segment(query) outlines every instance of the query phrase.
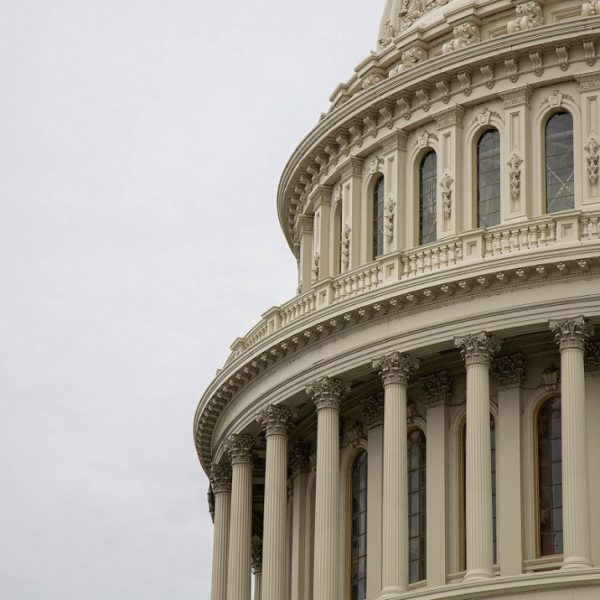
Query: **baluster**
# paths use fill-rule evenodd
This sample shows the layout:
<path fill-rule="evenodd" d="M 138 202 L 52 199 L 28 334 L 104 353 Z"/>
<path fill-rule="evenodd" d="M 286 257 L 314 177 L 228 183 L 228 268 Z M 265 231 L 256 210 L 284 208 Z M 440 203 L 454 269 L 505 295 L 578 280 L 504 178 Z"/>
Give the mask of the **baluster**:
<path fill-rule="evenodd" d="M 418 263 L 417 254 L 413 253 L 410 258 L 411 264 L 410 272 L 411 276 L 416 276 L 418 271 Z"/>
<path fill-rule="evenodd" d="M 491 234 L 486 234 L 484 239 L 485 241 L 485 255 L 493 255 L 492 236 Z"/>
<path fill-rule="evenodd" d="M 549 243 L 552 243 L 550 244 L 556 243 L 556 223 L 555 221 L 551 221 L 548 225 L 549 233 Z"/>
<path fill-rule="evenodd" d="M 448 245 L 443 245 L 440 250 L 440 268 L 445 269 L 448 265 L 448 249 L 449 249 Z"/>
<path fill-rule="evenodd" d="M 455 252 L 455 262 L 462 262 L 463 260 L 463 248 L 462 244 L 454 242 Z"/>

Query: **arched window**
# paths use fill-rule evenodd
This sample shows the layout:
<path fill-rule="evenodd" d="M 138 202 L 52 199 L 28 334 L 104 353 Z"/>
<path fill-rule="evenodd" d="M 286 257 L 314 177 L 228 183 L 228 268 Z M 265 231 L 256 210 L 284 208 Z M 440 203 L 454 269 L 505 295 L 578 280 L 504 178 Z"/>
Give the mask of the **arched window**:
<path fill-rule="evenodd" d="M 367 569 L 367 478 L 368 468 L 367 451 L 362 451 L 356 458 L 352 468 L 351 511 L 351 600 L 362 600 L 366 599 Z"/>
<path fill-rule="evenodd" d="M 562 111 L 554 114 L 547 122 L 545 132 L 546 212 L 552 213 L 574 208 L 574 163 L 573 140 L 573 120 L 570 112 Z"/>
<path fill-rule="evenodd" d="M 384 177 L 379 177 L 373 189 L 372 204 L 372 259 L 376 258 L 384 253 Z"/>
<path fill-rule="evenodd" d="M 491 457 L 492 506 L 493 544 L 493 561 L 497 564 L 497 526 L 496 493 L 496 441 L 495 420 L 494 416 L 490 414 L 490 435 Z M 466 544 L 466 495 L 465 491 L 466 481 L 466 423 L 462 425 L 461 436 L 461 446 L 462 480 L 461 485 L 462 493 L 461 514 L 462 532 L 461 530 L 462 540 L 461 569 L 466 569 L 466 555 L 467 551 Z"/>
<path fill-rule="evenodd" d="M 561 437 L 561 402 L 560 397 L 556 396 L 545 401 L 538 411 L 537 422 L 538 478 L 539 526 L 539 550 L 540 556 L 556 555 L 563 553 L 562 498 L 562 460 Z"/>
<path fill-rule="evenodd" d="M 426 579 L 426 439 L 424 433 L 419 429 L 415 429 L 408 434 L 408 483 L 409 505 L 409 578 L 410 584 Z"/>
<path fill-rule="evenodd" d="M 477 217 L 478 227 L 488 227 L 500 224 L 500 134 L 495 128 L 485 132 L 480 138 L 477 145 Z"/>
<path fill-rule="evenodd" d="M 420 164 L 419 171 L 419 244 L 426 244 L 435 241 L 437 237 L 437 156 L 434 151 L 429 151 L 423 158 Z"/>

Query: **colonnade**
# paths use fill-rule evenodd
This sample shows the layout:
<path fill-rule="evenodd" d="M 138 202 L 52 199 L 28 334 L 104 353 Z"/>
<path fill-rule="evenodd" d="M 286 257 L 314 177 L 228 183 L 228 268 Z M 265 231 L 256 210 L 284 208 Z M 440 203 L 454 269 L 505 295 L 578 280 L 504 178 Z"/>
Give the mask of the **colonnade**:
<path fill-rule="evenodd" d="M 292 568 L 288 572 L 289 546 L 287 525 L 288 437 L 295 419 L 289 407 L 274 404 L 264 409 L 258 418 L 266 437 L 264 525 L 262 540 L 262 564 L 252 557 L 252 475 L 255 441 L 250 435 L 232 434 L 225 444 L 231 464 L 213 465 L 211 478 L 215 499 L 212 600 L 250 600 L 251 563 L 256 574 L 255 597 L 261 600 L 282 600 L 289 597 L 288 588 L 292 588 L 292 599 L 305 599 L 303 591 L 310 583 L 304 575 L 309 572 L 306 530 L 309 526 L 303 506 L 308 500 L 295 486 L 308 470 L 307 448 L 301 445 L 295 447 L 291 457 L 294 471 L 294 494 L 292 528 L 296 535 L 302 531 L 302 543 L 292 549 Z M 492 496 L 490 436 L 490 366 L 501 345 L 495 336 L 485 331 L 456 338 L 455 344 L 462 354 L 466 369 L 466 475 L 465 488 L 466 510 L 466 581 L 484 580 L 493 576 Z M 563 570 L 591 567 L 590 518 L 585 406 L 584 347 L 593 329 L 583 317 L 550 321 L 550 329 L 555 335 L 561 355 L 563 523 L 564 539 Z M 383 482 L 381 524 L 381 600 L 393 600 L 408 589 L 407 387 L 409 379 L 418 369 L 420 361 L 408 354 L 392 352 L 372 363 L 381 375 L 384 391 L 383 449 Z M 339 379 L 322 377 L 307 388 L 317 410 L 316 474 L 312 578 L 313 600 L 331 600 L 339 597 L 340 565 L 343 555 L 339 546 L 339 521 L 340 407 L 350 384 Z"/>

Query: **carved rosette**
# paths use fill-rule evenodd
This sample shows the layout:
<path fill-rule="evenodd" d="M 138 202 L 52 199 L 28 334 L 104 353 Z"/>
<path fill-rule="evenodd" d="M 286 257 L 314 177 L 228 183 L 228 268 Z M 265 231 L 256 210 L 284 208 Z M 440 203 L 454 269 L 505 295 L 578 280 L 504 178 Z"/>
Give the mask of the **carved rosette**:
<path fill-rule="evenodd" d="M 556 341 L 561 351 L 567 349 L 575 349 L 584 350 L 586 342 L 593 333 L 593 327 L 588 320 L 583 317 L 567 318 L 550 322 L 550 330 L 554 333 Z"/>
<path fill-rule="evenodd" d="M 231 493 L 232 475 L 231 464 L 214 464 L 211 466 L 210 477 L 209 477 L 211 486 L 214 494 L 227 493 Z"/>
<path fill-rule="evenodd" d="M 306 390 L 313 400 L 318 411 L 328 408 L 339 410 L 343 395 L 350 389 L 350 384 L 340 379 L 326 377 L 322 377 L 311 384 Z"/>
<path fill-rule="evenodd" d="M 384 414 L 384 401 L 383 394 L 380 393 L 362 400 L 361 403 L 363 418 L 365 423 L 368 428 L 373 428 L 383 424 Z"/>
<path fill-rule="evenodd" d="M 310 446 L 297 441 L 289 457 L 289 468 L 292 479 L 301 473 L 308 473 L 311 469 L 311 462 L 310 458 L 311 452 Z"/>
<path fill-rule="evenodd" d="M 453 379 L 446 370 L 439 373 L 430 375 L 419 380 L 419 384 L 422 396 L 427 406 L 433 406 L 448 403 L 451 398 Z"/>
<path fill-rule="evenodd" d="M 587 342 L 585 348 L 585 370 L 588 372 L 595 372 L 600 371 L 600 342 Z"/>
<path fill-rule="evenodd" d="M 276 435 L 287 436 L 291 428 L 295 422 L 295 417 L 292 411 L 287 406 L 271 405 L 263 409 L 256 419 L 264 431 L 266 436 Z"/>
<path fill-rule="evenodd" d="M 500 357 L 495 360 L 493 364 L 492 372 L 497 381 L 498 385 L 504 387 L 515 387 L 520 385 L 524 378 L 526 363 L 522 354 L 518 353 L 513 355 Z"/>
<path fill-rule="evenodd" d="M 373 362 L 373 368 L 377 370 L 382 378 L 384 386 L 396 384 L 406 385 L 410 376 L 418 369 L 419 364 L 419 360 L 408 354 L 402 354 L 398 352 L 392 352 L 387 354 L 383 357 Z"/>
<path fill-rule="evenodd" d="M 251 568 L 254 575 L 262 574 L 262 559 L 263 549 L 262 542 L 259 538 L 255 537 L 252 542 L 251 557 Z"/>
<path fill-rule="evenodd" d="M 484 364 L 489 366 L 493 357 L 500 350 L 500 343 L 494 335 L 486 332 L 479 332 L 481 333 L 471 334 L 455 339 L 455 345 L 460 351 L 467 367 L 476 364 Z"/>
<path fill-rule="evenodd" d="M 225 449 L 229 456 L 232 465 L 241 464 L 253 464 L 254 458 L 254 452 L 256 445 L 256 441 L 253 436 L 246 434 L 231 434 L 224 444 Z"/>

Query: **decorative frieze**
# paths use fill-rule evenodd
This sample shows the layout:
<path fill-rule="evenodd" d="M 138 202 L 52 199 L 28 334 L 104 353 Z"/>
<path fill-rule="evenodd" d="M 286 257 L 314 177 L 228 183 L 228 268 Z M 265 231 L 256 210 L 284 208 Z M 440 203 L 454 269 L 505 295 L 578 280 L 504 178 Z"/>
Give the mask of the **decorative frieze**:
<path fill-rule="evenodd" d="M 519 201 L 521 190 L 521 169 L 523 162 L 523 160 L 518 153 L 514 152 L 507 163 L 509 170 L 510 190 L 512 201 Z"/>
<path fill-rule="evenodd" d="M 406 151 L 406 145 L 408 134 L 404 131 L 398 131 L 398 130 L 391 134 L 390 134 L 381 140 L 382 151 L 384 155 L 390 154 L 390 153 L 398 151 L 402 152 Z"/>
<path fill-rule="evenodd" d="M 579 82 L 581 91 L 584 92 L 600 90 L 600 72 L 593 72 L 580 75 L 575 75 L 575 79 Z"/>
<path fill-rule="evenodd" d="M 515 8 L 515 19 L 507 23 L 507 30 L 509 34 L 527 30 L 544 25 L 544 21 L 541 4 L 537 1 L 529 1 L 517 5 Z"/>
<path fill-rule="evenodd" d="M 447 371 L 441 371 L 441 372 L 419 379 L 419 385 L 422 397 L 428 407 L 449 403 L 451 399 L 452 393 L 453 378 L 449 375 Z"/>
<path fill-rule="evenodd" d="M 231 493 L 232 477 L 232 472 L 231 465 L 227 463 L 219 464 L 212 463 L 211 467 L 209 479 L 214 494 L 227 493 Z"/>
<path fill-rule="evenodd" d="M 355 157 L 351 157 L 345 161 L 341 167 L 342 179 L 344 182 L 352 177 L 358 176 L 358 177 L 362 176 L 363 170 L 363 166 L 364 162 L 362 159 Z"/>
<path fill-rule="evenodd" d="M 362 412 L 365 423 L 368 428 L 373 428 L 383 424 L 384 414 L 384 398 L 382 393 L 377 394 L 369 397 L 361 401 Z"/>
<path fill-rule="evenodd" d="M 392 384 L 406 384 L 410 376 L 418 369 L 419 361 L 415 358 L 408 354 L 402 354 L 396 351 L 387 354 L 378 360 L 373 361 L 373 368 L 377 370 L 382 378 L 384 386 Z"/>
<path fill-rule="evenodd" d="M 231 434 L 224 443 L 224 449 L 228 454 L 232 465 L 245 463 L 246 464 L 252 464 L 254 460 L 254 453 L 256 446 L 256 441 L 253 436 L 246 434 Z"/>
<path fill-rule="evenodd" d="M 390 243 L 393 241 L 394 235 L 394 223 L 396 202 L 392 196 L 388 196 L 385 202 L 384 209 L 384 221 L 385 237 L 387 242 Z"/>
<path fill-rule="evenodd" d="M 586 342 L 593 333 L 594 329 L 587 319 L 583 317 L 577 317 L 575 318 L 567 318 L 550 321 L 549 325 L 551 330 L 555 335 L 555 339 L 561 351 L 568 348 L 584 350 Z"/>
<path fill-rule="evenodd" d="M 452 186 L 454 182 L 453 178 L 447 173 L 445 173 L 440 184 L 442 191 L 442 208 L 443 216 L 447 219 L 451 218 L 452 210 Z"/>
<path fill-rule="evenodd" d="M 589 183 L 593 185 L 598 183 L 600 162 L 600 142 L 596 137 L 591 137 L 585 147 L 585 150 L 587 154 L 587 174 Z"/>
<path fill-rule="evenodd" d="M 465 110 L 459 105 L 455 105 L 434 115 L 439 131 L 448 127 L 455 126 L 462 127 Z"/>
<path fill-rule="evenodd" d="M 311 396 L 318 410 L 329 408 L 339 409 L 343 396 L 350 390 L 350 384 L 340 379 L 327 377 L 323 377 L 318 379 L 306 388 L 307 395 Z"/>
<path fill-rule="evenodd" d="M 524 378 L 526 363 L 521 353 L 499 357 L 493 362 L 492 369 L 492 373 L 496 379 L 499 386 L 504 387 L 514 387 L 520 385 Z"/>
<path fill-rule="evenodd" d="M 493 357 L 500 349 L 500 343 L 494 335 L 487 332 L 482 332 L 475 334 L 469 334 L 455 339 L 455 345 L 460 351 L 467 366 L 474 364 L 484 364 L 489 365 Z"/>
<path fill-rule="evenodd" d="M 280 405 L 270 405 L 263 409 L 256 419 L 267 436 L 276 435 L 287 436 L 291 427 L 295 424 L 296 418 L 294 414 L 288 407 Z"/>
<path fill-rule="evenodd" d="M 480 40 L 480 29 L 476 23 L 470 21 L 461 24 L 454 27 L 453 32 L 453 39 L 446 43 L 442 47 L 442 53 L 446 54 L 472 45 L 478 43 Z"/>

